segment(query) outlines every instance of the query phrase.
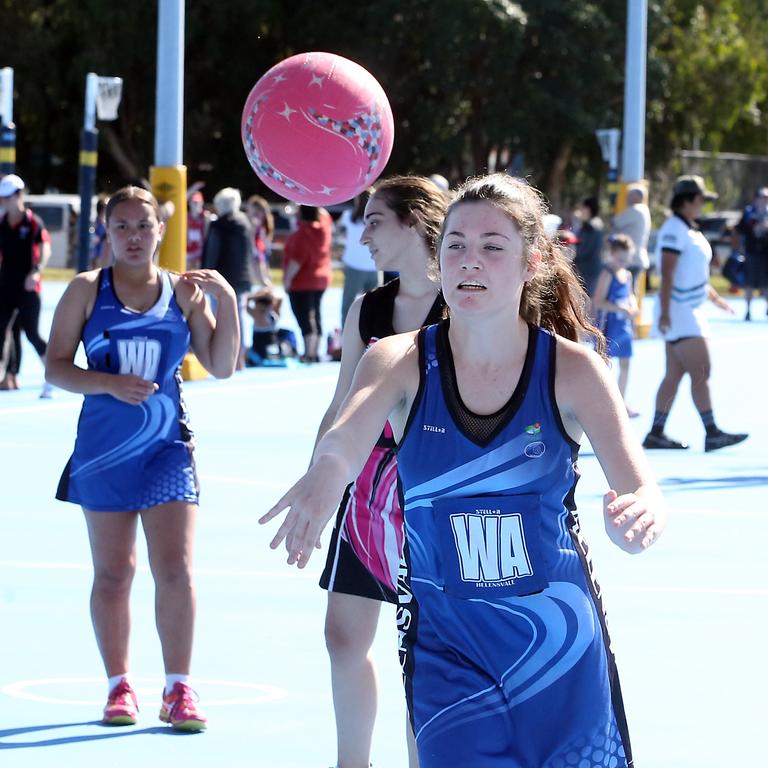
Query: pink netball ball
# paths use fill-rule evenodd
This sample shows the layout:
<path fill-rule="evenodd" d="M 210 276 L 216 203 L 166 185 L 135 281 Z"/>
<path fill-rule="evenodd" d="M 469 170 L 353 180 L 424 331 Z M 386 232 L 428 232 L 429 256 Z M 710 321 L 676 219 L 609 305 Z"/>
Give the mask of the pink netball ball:
<path fill-rule="evenodd" d="M 242 141 L 249 161 L 258 176 L 270 189 L 289 200 L 308 205 L 328 205 L 349 200 L 374 182 L 384 169 L 392 149 L 394 134 L 393 116 L 385 92 L 374 77 L 358 64 L 335 54 L 312 52 L 295 55 L 277 64 L 261 77 L 249 94 L 243 112 L 241 126 Z"/>

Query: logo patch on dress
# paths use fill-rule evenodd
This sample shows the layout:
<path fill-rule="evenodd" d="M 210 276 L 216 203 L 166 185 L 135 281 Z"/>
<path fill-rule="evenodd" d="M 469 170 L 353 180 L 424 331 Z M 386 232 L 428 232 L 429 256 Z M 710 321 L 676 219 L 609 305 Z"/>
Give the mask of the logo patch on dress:
<path fill-rule="evenodd" d="M 525 432 L 530 435 L 536 435 L 540 433 L 541 429 L 541 425 L 538 421 L 525 428 Z"/>
<path fill-rule="evenodd" d="M 546 448 L 544 442 L 540 441 L 537 441 L 527 444 L 524 449 L 524 453 L 527 457 L 532 458 L 539 458 L 544 455 Z"/>

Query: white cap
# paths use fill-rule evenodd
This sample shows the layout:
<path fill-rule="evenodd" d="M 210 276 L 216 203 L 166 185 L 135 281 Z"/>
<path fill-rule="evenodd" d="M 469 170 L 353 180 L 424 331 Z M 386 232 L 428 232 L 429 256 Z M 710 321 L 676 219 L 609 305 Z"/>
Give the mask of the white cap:
<path fill-rule="evenodd" d="M 24 189 L 25 185 L 23 180 L 17 174 L 10 174 L 0 178 L 0 198 L 6 198 L 11 196 Z"/>

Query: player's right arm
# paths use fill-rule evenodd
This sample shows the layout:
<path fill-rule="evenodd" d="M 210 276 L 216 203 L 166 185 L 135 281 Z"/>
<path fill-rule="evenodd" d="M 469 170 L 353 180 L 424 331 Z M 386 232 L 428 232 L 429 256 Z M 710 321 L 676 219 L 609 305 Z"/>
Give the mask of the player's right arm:
<path fill-rule="evenodd" d="M 312 463 L 317 445 L 334 422 L 342 403 L 349 392 L 357 366 L 366 350 L 359 331 L 359 320 L 363 297 L 359 296 L 351 305 L 344 326 L 342 341 L 342 350 L 339 374 L 335 391 L 331 402 L 320 423 L 313 450 Z"/>
<path fill-rule="evenodd" d="M 47 350 L 45 376 L 47 381 L 61 389 L 82 394 L 109 394 L 121 401 L 136 405 L 145 400 L 157 389 L 157 385 L 132 374 L 114 374 L 84 369 L 74 364 L 74 357 L 81 339 L 83 328 L 94 306 L 98 282 L 99 270 L 78 274 L 68 286 L 56 308 Z"/>
<path fill-rule="evenodd" d="M 418 352 L 415 342 L 417 331 L 386 338 L 376 343 L 363 357 L 358 365 L 348 394 L 341 406 L 336 420 L 317 445 L 312 465 L 307 472 L 259 521 L 263 524 L 289 510 L 270 545 L 275 550 L 284 540 L 289 564 L 304 568 L 325 526 L 335 513 L 346 486 L 358 476 L 370 454 L 386 420 L 390 420 L 396 435 L 401 433 L 419 385 Z"/>

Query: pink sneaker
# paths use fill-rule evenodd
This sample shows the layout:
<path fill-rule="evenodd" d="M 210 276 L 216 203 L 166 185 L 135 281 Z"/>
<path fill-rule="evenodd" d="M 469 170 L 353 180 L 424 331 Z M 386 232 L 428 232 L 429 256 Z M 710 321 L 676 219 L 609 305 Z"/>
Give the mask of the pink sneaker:
<path fill-rule="evenodd" d="M 138 712 L 137 698 L 132 688 L 126 680 L 122 679 L 110 692 L 104 711 L 102 722 L 108 725 L 133 725 L 137 722 Z"/>
<path fill-rule="evenodd" d="M 163 699 L 159 717 L 161 721 L 171 724 L 174 729 L 188 731 L 201 731 L 207 729 L 207 718 L 197 708 L 198 696 L 189 686 L 181 682 L 176 682 L 170 693 L 163 692 Z"/>

